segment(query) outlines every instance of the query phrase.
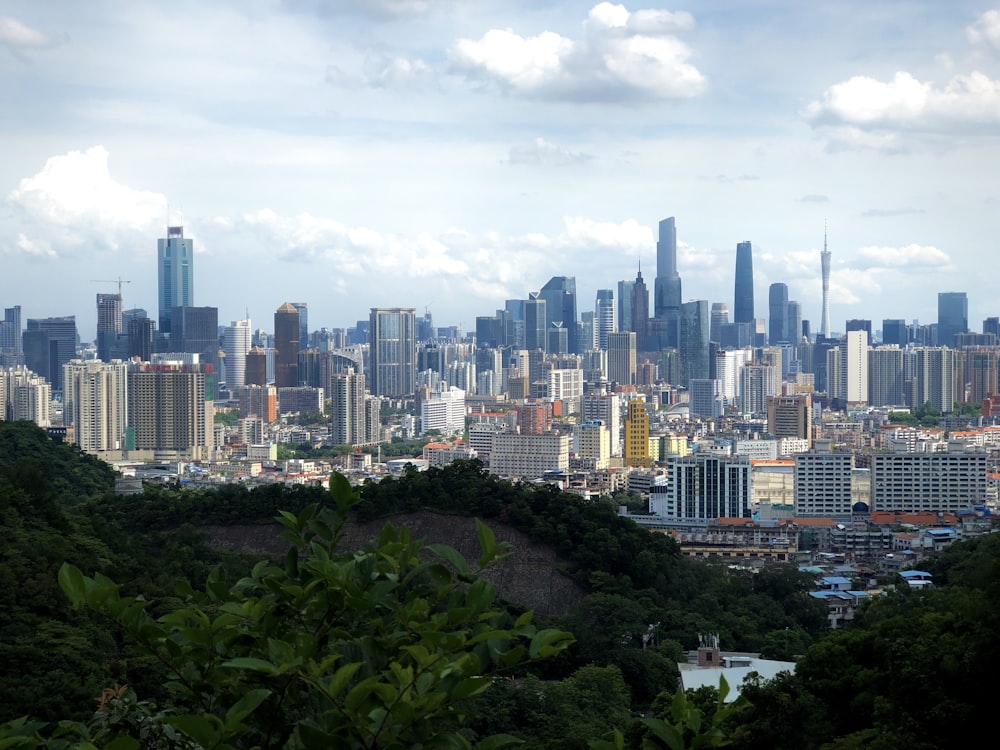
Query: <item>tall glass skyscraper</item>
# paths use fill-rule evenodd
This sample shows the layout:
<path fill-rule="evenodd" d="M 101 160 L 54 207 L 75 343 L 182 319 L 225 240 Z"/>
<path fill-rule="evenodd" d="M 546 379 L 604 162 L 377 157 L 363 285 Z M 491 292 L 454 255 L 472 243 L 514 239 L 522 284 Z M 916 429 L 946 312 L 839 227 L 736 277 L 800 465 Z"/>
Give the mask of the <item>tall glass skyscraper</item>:
<path fill-rule="evenodd" d="M 772 345 L 789 341 L 788 322 L 788 288 L 786 284 L 778 282 L 770 285 L 769 296 L 768 342 Z"/>
<path fill-rule="evenodd" d="M 751 323 L 754 319 L 754 286 L 752 256 L 752 246 L 750 241 L 745 241 L 737 244 L 735 271 L 734 312 L 733 323 Z"/>
<path fill-rule="evenodd" d="M 161 333 L 169 333 L 171 325 L 171 309 L 175 307 L 189 307 L 194 305 L 193 286 L 193 240 L 183 238 L 183 226 L 172 226 L 167 228 L 167 237 L 158 240 L 158 276 L 159 328 Z"/>
<path fill-rule="evenodd" d="M 616 322 L 614 292 L 610 289 L 598 289 L 596 296 L 594 316 L 595 320 L 597 347 L 602 350 L 608 350 L 608 334 L 616 331 Z"/>
<path fill-rule="evenodd" d="M 665 321 L 662 326 L 662 340 L 658 342 L 660 346 L 675 347 L 679 345 L 678 323 L 680 312 L 682 296 L 681 280 L 677 270 L 677 243 L 675 217 L 669 217 L 659 222 L 659 238 L 657 244 L 657 271 L 654 283 L 654 299 L 653 312 L 655 318 Z"/>
<path fill-rule="evenodd" d="M 569 351 L 576 353 L 577 347 L 578 327 L 575 277 L 556 276 L 551 278 L 540 290 L 539 295 L 546 303 L 545 324 L 545 330 L 549 331 L 555 323 L 561 323 L 567 334 Z"/>
<path fill-rule="evenodd" d="M 695 300 L 684 303 L 680 306 L 679 331 L 679 348 L 681 384 L 687 388 L 691 379 L 709 379 L 710 361 L 710 352 L 709 348 L 710 330 L 709 303 L 705 300 Z"/>
<path fill-rule="evenodd" d="M 955 334 L 968 332 L 968 301 L 966 292 L 941 292 L 938 296 L 938 311 L 937 344 L 941 346 L 954 347 Z"/>
<path fill-rule="evenodd" d="M 370 390 L 376 395 L 398 398 L 414 393 L 416 386 L 415 308 L 371 308 L 369 332 L 370 342 Z"/>

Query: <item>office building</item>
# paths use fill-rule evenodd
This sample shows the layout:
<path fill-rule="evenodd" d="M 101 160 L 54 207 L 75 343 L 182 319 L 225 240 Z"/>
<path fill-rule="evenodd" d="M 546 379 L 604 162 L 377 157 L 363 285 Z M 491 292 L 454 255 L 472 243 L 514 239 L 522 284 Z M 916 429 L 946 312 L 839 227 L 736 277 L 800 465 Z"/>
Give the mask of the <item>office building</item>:
<path fill-rule="evenodd" d="M 728 325 L 729 321 L 728 307 L 726 303 L 716 302 L 711 304 L 710 323 L 710 341 L 715 342 L 721 345 L 722 341 L 722 331 L 724 326 Z"/>
<path fill-rule="evenodd" d="M 751 466 L 750 461 L 744 457 L 729 458 L 706 455 L 695 455 L 682 457 L 670 457 L 668 467 L 668 492 L 651 494 L 650 510 L 657 515 L 684 520 L 704 520 L 716 518 L 750 518 L 753 501 L 753 492 Z"/>
<path fill-rule="evenodd" d="M 136 309 L 123 313 L 123 329 L 127 339 L 126 348 L 126 357 L 130 359 L 137 357 L 143 361 L 150 361 L 156 349 L 156 327 L 154 319 L 146 317 L 146 310 Z"/>
<path fill-rule="evenodd" d="M 636 335 L 636 345 L 638 351 L 645 352 L 650 350 L 648 338 L 649 330 L 649 293 L 639 270 L 632 289 L 632 329 Z"/>
<path fill-rule="evenodd" d="M 0 352 L 6 352 L 16 354 L 22 354 L 22 332 L 21 309 L 19 305 L 4 309 L 4 319 L 0 323 Z"/>
<path fill-rule="evenodd" d="M 530 479 L 541 478 L 546 472 L 558 470 L 566 471 L 569 467 L 570 436 L 552 433 L 541 435 L 525 435 L 503 432 L 492 432 L 489 454 L 489 470 L 492 474 Z"/>
<path fill-rule="evenodd" d="M 735 271 L 734 308 L 733 322 L 738 323 L 751 323 L 755 320 L 754 301 L 754 285 L 752 255 L 752 246 L 750 241 L 745 241 L 737 244 Z"/>
<path fill-rule="evenodd" d="M 551 278 L 540 290 L 539 295 L 545 302 L 545 327 L 548 332 L 557 324 L 566 331 L 567 351 L 574 353 L 578 351 L 578 318 L 575 277 L 557 276 Z"/>
<path fill-rule="evenodd" d="M 803 336 L 803 322 L 801 305 L 798 301 L 789 300 L 787 310 L 788 342 L 795 346 L 802 342 Z"/>
<path fill-rule="evenodd" d="M 202 364 L 214 399 L 219 367 L 219 348 L 218 309 L 214 307 L 197 307 L 189 306 L 171 308 L 170 323 L 169 349 L 170 353 L 189 353 L 198 355 L 198 362 Z"/>
<path fill-rule="evenodd" d="M 710 352 L 709 348 L 710 332 L 709 306 L 707 300 L 696 300 L 682 303 L 680 307 L 679 332 L 679 350 L 681 385 L 687 387 L 691 379 L 708 379 L 710 374 Z"/>
<path fill-rule="evenodd" d="M 123 334 L 122 298 L 120 294 L 110 294 L 98 293 L 96 297 L 97 325 L 96 339 L 98 359 L 106 362 L 110 361 L 113 353 L 118 354 L 116 350 L 118 340 Z"/>
<path fill-rule="evenodd" d="M 724 413 L 725 402 L 722 393 L 721 383 L 718 379 L 710 378 L 706 379 L 694 378 L 688 381 L 689 397 L 689 413 L 692 418 L 713 419 L 720 419 Z"/>
<path fill-rule="evenodd" d="M 595 333 L 597 348 L 606 351 L 608 347 L 608 335 L 617 330 L 616 321 L 616 309 L 613 289 L 602 289 L 597 291 L 594 316 L 595 326 Z"/>
<path fill-rule="evenodd" d="M 636 333 L 629 331 L 617 331 L 609 334 L 608 339 L 607 368 L 609 381 L 621 385 L 630 385 L 635 384 L 637 369 L 637 356 Z"/>
<path fill-rule="evenodd" d="M 54 392 L 61 392 L 63 385 L 63 366 L 75 357 L 78 339 L 75 316 L 51 317 L 49 318 L 29 319 L 22 340 L 25 363 L 32 371 L 47 379 Z"/>
<path fill-rule="evenodd" d="M 400 398 L 414 393 L 416 382 L 415 308 L 371 308 L 369 332 L 370 340 L 370 368 L 366 373 L 370 379 L 369 388 L 375 395 L 392 398 Z"/>
<path fill-rule="evenodd" d="M 524 334 L 525 348 L 530 351 L 535 350 L 545 351 L 546 345 L 546 332 L 547 302 L 540 296 L 540 292 L 530 292 L 527 300 L 524 301 Z"/>
<path fill-rule="evenodd" d="M 246 383 L 247 356 L 251 349 L 252 328 L 250 319 L 231 321 L 230 326 L 226 327 L 223 334 L 223 350 L 225 354 L 226 376 L 226 382 L 231 391 L 243 387 Z"/>
<path fill-rule="evenodd" d="M 794 458 L 794 507 L 796 516 L 829 517 L 845 517 L 851 515 L 853 503 L 852 486 L 852 476 L 854 468 L 854 456 L 850 453 L 834 453 L 830 451 L 829 441 L 817 441 L 817 446 L 808 452 L 796 454 Z"/>
<path fill-rule="evenodd" d="M 194 306 L 193 240 L 183 238 L 183 226 L 168 226 L 167 237 L 158 240 L 158 277 L 159 329 L 162 334 L 169 334 L 171 330 L 173 308 Z"/>
<path fill-rule="evenodd" d="M 770 285 L 769 294 L 768 343 L 772 345 L 789 341 L 788 322 L 788 288 L 786 284 L 778 282 Z"/>
<path fill-rule="evenodd" d="M 951 347 L 955 346 L 955 335 L 968 332 L 968 301 L 966 292 L 940 292 L 938 298 L 937 345 Z"/>
<path fill-rule="evenodd" d="M 275 384 L 278 388 L 287 387 L 295 387 L 299 384 L 298 371 L 298 355 L 300 347 L 300 340 L 299 311 L 290 302 L 285 302 L 276 311 L 274 315 L 275 347 Z"/>
<path fill-rule="evenodd" d="M 651 463 L 649 444 L 650 429 L 648 408 L 646 402 L 639 400 L 633 400 L 628 403 L 627 412 L 623 425 L 624 441 L 624 465 L 630 467 L 649 467 Z"/>
<path fill-rule="evenodd" d="M 618 281 L 618 296 L 617 309 L 618 313 L 617 318 L 618 322 L 617 327 L 617 331 L 633 331 L 632 306 L 632 299 L 634 282 L 627 280 Z"/>
<path fill-rule="evenodd" d="M 267 352 L 262 348 L 258 346 L 253 346 L 247 354 L 245 360 L 246 364 L 244 380 L 244 385 L 254 385 L 261 386 L 266 385 L 268 381 L 267 374 Z"/>
<path fill-rule="evenodd" d="M 871 458 L 871 501 L 874 510 L 902 513 L 930 512 L 934 513 L 970 511 L 974 506 L 983 506 L 987 500 L 987 455 L 985 450 L 909 453 L 874 454 Z"/>
<path fill-rule="evenodd" d="M 120 451 L 126 448 L 127 406 L 127 364 L 118 359 L 110 362 L 71 360 L 64 367 L 63 409 L 65 426 L 72 426 L 73 442 L 85 452 L 94 454 Z"/>
<path fill-rule="evenodd" d="M 450 436 L 464 432 L 466 412 L 465 391 L 454 386 L 447 386 L 431 392 L 429 398 L 420 400 L 420 426 L 421 436 L 432 432 L 444 436 Z"/>
<path fill-rule="evenodd" d="M 882 325 L 882 343 L 885 345 L 895 345 L 901 348 L 905 348 L 908 342 L 908 327 L 904 319 L 884 319 Z"/>
<path fill-rule="evenodd" d="M 808 445 L 812 445 L 812 400 L 809 394 L 788 396 L 772 396 L 767 398 L 768 433 L 775 438 L 796 438 L 807 441 Z"/>
<path fill-rule="evenodd" d="M 130 432 L 134 433 L 134 448 L 138 451 L 152 453 L 154 460 L 206 460 L 213 457 L 214 435 L 214 414 L 212 378 L 203 365 L 162 360 L 155 364 L 143 363 L 130 365 L 127 374 L 128 423 Z"/>
<path fill-rule="evenodd" d="M 682 300 L 682 284 L 677 269 L 677 239 L 675 217 L 670 217 L 659 221 L 657 249 L 657 267 L 654 282 L 654 296 L 653 317 L 663 322 L 660 326 L 658 348 L 670 347 L 677 348 L 679 344 L 679 319 Z"/>
<path fill-rule="evenodd" d="M 299 351 L 310 348 L 310 336 L 308 318 L 308 305 L 304 302 L 292 302 L 291 305 L 295 308 L 298 313 L 299 330 L 298 335 Z"/>

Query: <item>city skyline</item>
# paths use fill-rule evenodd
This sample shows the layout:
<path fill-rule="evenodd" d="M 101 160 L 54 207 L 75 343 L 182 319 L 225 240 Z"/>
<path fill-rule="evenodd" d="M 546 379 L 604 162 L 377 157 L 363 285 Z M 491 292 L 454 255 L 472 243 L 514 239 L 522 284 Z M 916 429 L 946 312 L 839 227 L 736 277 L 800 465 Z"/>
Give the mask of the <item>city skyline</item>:
<path fill-rule="evenodd" d="M 778 1 L 761 10 L 728 0 L 707 1 L 691 11 L 646 3 L 466 1 L 457 14 L 448 0 L 313 3 L 117 4 L 12 1 L 0 17 L 0 87 L 17 104 L 0 121 L 10 154 L 0 167 L 0 306 L 22 305 L 25 319 L 75 315 L 85 340 L 96 330 L 95 293 L 113 291 L 90 278 L 128 278 L 122 307 L 156 310 L 155 244 L 168 225 L 182 225 L 193 242 L 200 281 L 196 304 L 218 306 L 221 320 L 266 320 L 287 297 L 309 302 L 311 328 L 351 325 L 373 306 L 429 307 L 437 323 L 463 326 L 560 275 L 576 277 L 578 311 L 590 310 L 597 289 L 609 289 L 656 261 L 657 221 L 676 216 L 677 271 L 684 280 L 684 301 L 732 302 L 736 243 L 752 241 L 757 304 L 772 283 L 784 282 L 818 331 L 823 221 L 829 221 L 831 328 L 853 318 L 935 321 L 938 292 L 968 290 L 970 329 L 997 312 L 969 280 L 1000 272 L 991 244 L 999 195 L 989 167 L 1000 154 L 992 133 L 1000 119 L 1000 13 L 970 2 L 893 5 L 846 2 L 832 8 Z"/>

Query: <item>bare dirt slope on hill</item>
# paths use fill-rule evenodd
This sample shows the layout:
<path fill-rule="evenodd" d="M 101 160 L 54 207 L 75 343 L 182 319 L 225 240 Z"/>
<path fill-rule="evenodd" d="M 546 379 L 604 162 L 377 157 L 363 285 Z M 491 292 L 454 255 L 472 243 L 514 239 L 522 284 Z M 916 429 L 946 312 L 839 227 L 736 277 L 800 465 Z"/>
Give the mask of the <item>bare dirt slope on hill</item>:
<path fill-rule="evenodd" d="M 496 585 L 499 596 L 506 600 L 534 610 L 539 615 L 564 614 L 580 601 L 586 592 L 564 572 L 566 565 L 550 548 L 533 543 L 525 534 L 492 519 L 489 523 L 499 541 L 511 542 L 513 553 L 483 575 Z M 424 539 L 426 543 L 443 543 L 454 547 L 474 566 L 480 554 L 474 518 L 441 514 L 428 511 L 421 511 L 360 523 L 350 522 L 345 530 L 345 547 L 358 548 L 375 536 L 385 524 L 406 525 L 415 539 Z M 205 526 L 200 530 L 207 535 L 210 545 L 216 548 L 256 554 L 284 556 L 289 544 L 280 537 L 282 527 L 276 524 L 257 525 Z"/>

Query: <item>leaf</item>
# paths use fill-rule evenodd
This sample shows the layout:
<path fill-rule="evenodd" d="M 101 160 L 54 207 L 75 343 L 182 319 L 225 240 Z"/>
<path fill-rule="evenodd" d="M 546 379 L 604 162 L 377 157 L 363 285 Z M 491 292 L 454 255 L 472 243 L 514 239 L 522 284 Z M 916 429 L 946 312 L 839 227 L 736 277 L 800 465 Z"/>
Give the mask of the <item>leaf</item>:
<path fill-rule="evenodd" d="M 463 575 L 468 574 L 468 566 L 464 556 L 452 547 L 448 545 L 440 544 L 431 544 L 426 547 L 435 554 L 447 561 L 455 570 L 458 574 Z"/>
<path fill-rule="evenodd" d="M 346 477 L 340 473 L 334 472 L 330 477 L 329 484 L 331 497 L 336 507 L 342 514 L 346 514 L 354 500 L 354 491 Z"/>
<path fill-rule="evenodd" d="M 682 734 L 672 725 L 660 719 L 648 718 L 642 718 L 641 720 L 654 734 L 659 739 L 671 750 L 685 750 L 683 738 Z M 656 748 L 656 744 L 646 740 L 642 743 L 644 748 L 649 747 Z"/>
<path fill-rule="evenodd" d="M 522 744 L 523 740 L 511 735 L 505 734 L 497 734 L 486 737 L 475 745 L 475 750 L 494 750 L 516 744 Z"/>
<path fill-rule="evenodd" d="M 179 729 L 203 748 L 210 748 L 216 745 L 219 739 L 219 730 L 205 715 L 180 715 L 165 718 L 165 722 Z"/>
<path fill-rule="evenodd" d="M 355 662 L 341 666 L 334 674 L 325 688 L 327 695 L 333 698 L 340 694 L 347 684 L 354 676 L 358 670 L 363 664 L 362 662 Z"/>
<path fill-rule="evenodd" d="M 224 724 L 225 732 L 234 732 L 238 730 L 244 719 L 248 716 L 265 700 L 271 695 L 271 691 L 266 689 L 256 689 L 248 692 L 241 697 L 239 701 L 230 708 L 226 713 Z"/>
<path fill-rule="evenodd" d="M 138 750 L 140 747 L 140 741 L 134 738 L 126 735 L 121 735 L 103 745 L 104 750 Z"/>
<path fill-rule="evenodd" d="M 58 572 L 58 581 L 60 586 L 75 608 L 81 607 L 86 602 L 86 585 L 84 577 L 78 568 L 68 563 L 63 563 Z"/>
<path fill-rule="evenodd" d="M 476 522 L 476 529 L 482 554 L 478 561 L 479 568 L 485 567 L 496 559 L 497 555 L 497 547 L 494 531 L 477 517 Z"/>
<path fill-rule="evenodd" d="M 279 673 L 278 667 L 272 663 L 261 659 L 249 657 L 238 657 L 225 662 L 220 666 L 238 669 L 242 669 L 271 675 L 275 675 Z"/>

